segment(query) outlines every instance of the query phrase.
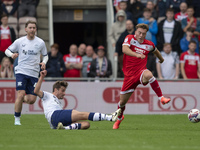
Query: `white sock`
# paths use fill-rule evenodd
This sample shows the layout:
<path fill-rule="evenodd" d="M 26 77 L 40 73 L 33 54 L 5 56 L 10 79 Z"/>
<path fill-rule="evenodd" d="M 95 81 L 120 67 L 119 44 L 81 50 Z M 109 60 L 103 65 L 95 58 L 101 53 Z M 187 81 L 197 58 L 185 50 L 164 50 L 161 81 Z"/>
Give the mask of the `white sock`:
<path fill-rule="evenodd" d="M 112 115 L 107 115 L 106 113 L 106 119 L 107 121 L 111 121 L 112 117 Z"/>
<path fill-rule="evenodd" d="M 106 120 L 106 115 L 101 113 L 95 113 L 93 117 L 93 121 L 99 121 Z"/>
<path fill-rule="evenodd" d="M 68 126 L 64 126 L 65 130 L 78 130 L 79 129 L 78 126 L 79 128 L 79 123 L 76 123 L 72 124 Z"/>

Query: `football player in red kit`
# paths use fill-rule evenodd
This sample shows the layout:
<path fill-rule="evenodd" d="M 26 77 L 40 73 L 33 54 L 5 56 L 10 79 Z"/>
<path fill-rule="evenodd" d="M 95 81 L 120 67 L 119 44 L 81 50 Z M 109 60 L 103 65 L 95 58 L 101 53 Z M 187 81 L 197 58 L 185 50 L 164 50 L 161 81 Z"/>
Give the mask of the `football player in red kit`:
<path fill-rule="evenodd" d="M 124 118 L 123 113 L 125 109 L 125 105 L 136 88 L 139 84 L 148 85 L 146 84 L 150 83 L 151 87 L 157 95 L 159 100 L 160 100 L 163 105 L 170 102 L 170 100 L 172 99 L 163 97 L 162 92 L 158 83 L 158 82 L 151 72 L 146 67 L 147 61 L 147 57 L 149 52 L 153 52 L 156 57 L 158 58 L 161 64 L 164 60 L 160 53 L 153 43 L 153 42 L 150 41 L 145 39 L 147 33 L 149 29 L 148 25 L 141 23 L 143 24 L 138 24 L 136 27 L 135 35 L 127 35 L 124 41 L 122 49 L 124 54 L 123 61 L 123 65 L 124 79 L 120 94 L 120 100 L 117 107 L 122 109 L 121 115 L 118 116 L 118 120 L 114 123 L 113 128 L 114 129 L 118 129 L 121 122 Z"/>

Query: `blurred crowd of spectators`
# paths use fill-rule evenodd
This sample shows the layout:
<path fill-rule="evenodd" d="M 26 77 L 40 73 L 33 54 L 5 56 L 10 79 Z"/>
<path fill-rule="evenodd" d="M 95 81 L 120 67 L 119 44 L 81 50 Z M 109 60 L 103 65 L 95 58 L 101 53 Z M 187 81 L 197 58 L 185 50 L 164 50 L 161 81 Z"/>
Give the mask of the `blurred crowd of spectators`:
<path fill-rule="evenodd" d="M 125 37 L 129 34 L 134 34 L 135 30 L 135 26 L 139 23 L 144 23 L 149 25 L 149 31 L 147 32 L 146 39 L 152 41 L 161 52 L 162 55 L 165 60 L 161 65 L 152 53 L 149 54 L 148 59 L 147 68 L 152 71 L 154 75 L 160 79 L 176 79 L 180 78 L 189 79 L 195 79 L 200 78 L 199 39 L 200 41 L 200 1 L 198 0 L 113 0 L 113 5 L 115 13 L 115 20 L 109 32 L 109 41 L 112 45 L 115 51 L 114 55 L 118 57 L 118 77 L 123 77 L 122 65 L 123 61 L 122 44 Z M 82 43 L 79 45 L 71 44 L 69 48 L 69 54 L 62 55 L 59 51 L 59 44 L 53 43 L 48 54 L 49 58 L 47 65 L 47 77 L 59 77 L 74 78 L 79 77 L 106 78 L 112 76 L 112 66 L 111 62 L 107 57 L 107 50 L 104 45 L 100 45 L 94 48 L 93 46 Z M 40 0 L 1 0 L 1 14 L 0 39 L 0 60 L 1 64 L 0 69 L 0 77 L 3 78 L 9 77 L 10 78 L 14 77 L 13 66 L 14 62 L 6 57 L 4 53 L 7 47 L 18 37 L 15 33 L 16 29 L 9 25 L 9 17 L 16 17 L 18 21 L 22 17 L 36 17 L 36 8 Z"/>
<path fill-rule="evenodd" d="M 160 79 L 179 79 L 177 78 L 192 79 L 190 78 L 196 79 L 200 78 L 200 68 L 199 51 L 200 29 L 200 0 L 114 0 L 113 3 L 115 18 L 115 20 L 110 30 L 109 36 L 109 40 L 112 44 L 113 48 L 115 51 L 115 56 L 118 56 L 118 77 L 123 77 L 122 67 L 123 59 L 122 47 L 123 39 L 129 34 L 134 34 L 134 27 L 139 23 L 149 24 L 149 31 L 147 32 L 146 39 L 152 41 L 161 53 L 165 60 L 164 63 L 160 64 L 154 55 L 151 52 L 148 57 L 147 68 L 152 71 L 154 75 Z"/>

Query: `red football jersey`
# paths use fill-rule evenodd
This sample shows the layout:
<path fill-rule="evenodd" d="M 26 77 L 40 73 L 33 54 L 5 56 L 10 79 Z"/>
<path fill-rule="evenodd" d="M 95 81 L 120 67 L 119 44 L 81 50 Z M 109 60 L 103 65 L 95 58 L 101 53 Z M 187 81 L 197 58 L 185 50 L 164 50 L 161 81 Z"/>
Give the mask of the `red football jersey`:
<path fill-rule="evenodd" d="M 187 14 L 183 14 L 180 12 L 179 12 L 175 14 L 175 17 L 174 15 L 175 20 L 180 21 L 183 19 L 187 18 L 189 16 Z"/>
<path fill-rule="evenodd" d="M 1 32 L 0 36 L 1 34 L 0 41 L 0 51 L 5 52 L 5 51 L 12 43 L 10 35 L 10 31 L 9 27 L 5 28 L 4 29 L 1 25 L 0 27 L 0 34 Z"/>
<path fill-rule="evenodd" d="M 78 63 L 82 63 L 82 57 L 77 55 L 78 56 L 73 57 L 72 55 L 68 54 L 66 55 L 63 56 L 63 57 L 65 64 L 70 63 L 74 63 L 74 64 Z M 66 69 L 68 70 L 64 73 L 64 77 L 80 77 L 80 71 L 82 70 L 78 69 L 70 69 L 72 70 Z"/>
<path fill-rule="evenodd" d="M 133 76 L 135 74 L 140 73 L 141 70 L 146 69 L 147 59 L 148 53 L 155 50 L 155 46 L 153 42 L 150 41 L 145 39 L 143 42 L 144 43 L 140 43 L 136 40 L 135 35 L 127 35 L 124 41 L 123 45 L 128 45 L 132 51 L 140 54 L 144 54 L 146 57 L 143 59 L 131 56 L 124 54 L 123 61 L 123 71 L 125 76 Z"/>
<path fill-rule="evenodd" d="M 193 54 L 192 54 L 188 51 L 184 52 L 181 55 L 180 59 L 180 63 L 185 63 L 184 67 L 186 76 L 188 77 L 186 78 L 194 79 L 198 79 L 197 70 L 198 72 L 198 64 L 200 64 L 200 58 L 198 54 L 197 53 Z"/>

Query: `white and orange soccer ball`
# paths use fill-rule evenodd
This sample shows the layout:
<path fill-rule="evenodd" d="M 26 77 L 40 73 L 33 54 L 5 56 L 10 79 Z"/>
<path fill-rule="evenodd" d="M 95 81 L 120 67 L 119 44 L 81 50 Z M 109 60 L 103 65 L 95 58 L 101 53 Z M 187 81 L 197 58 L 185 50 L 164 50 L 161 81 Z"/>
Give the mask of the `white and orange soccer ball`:
<path fill-rule="evenodd" d="M 189 121 L 194 122 L 192 123 L 196 123 L 200 121 L 200 111 L 197 109 L 191 109 L 188 114 L 188 117 Z"/>

